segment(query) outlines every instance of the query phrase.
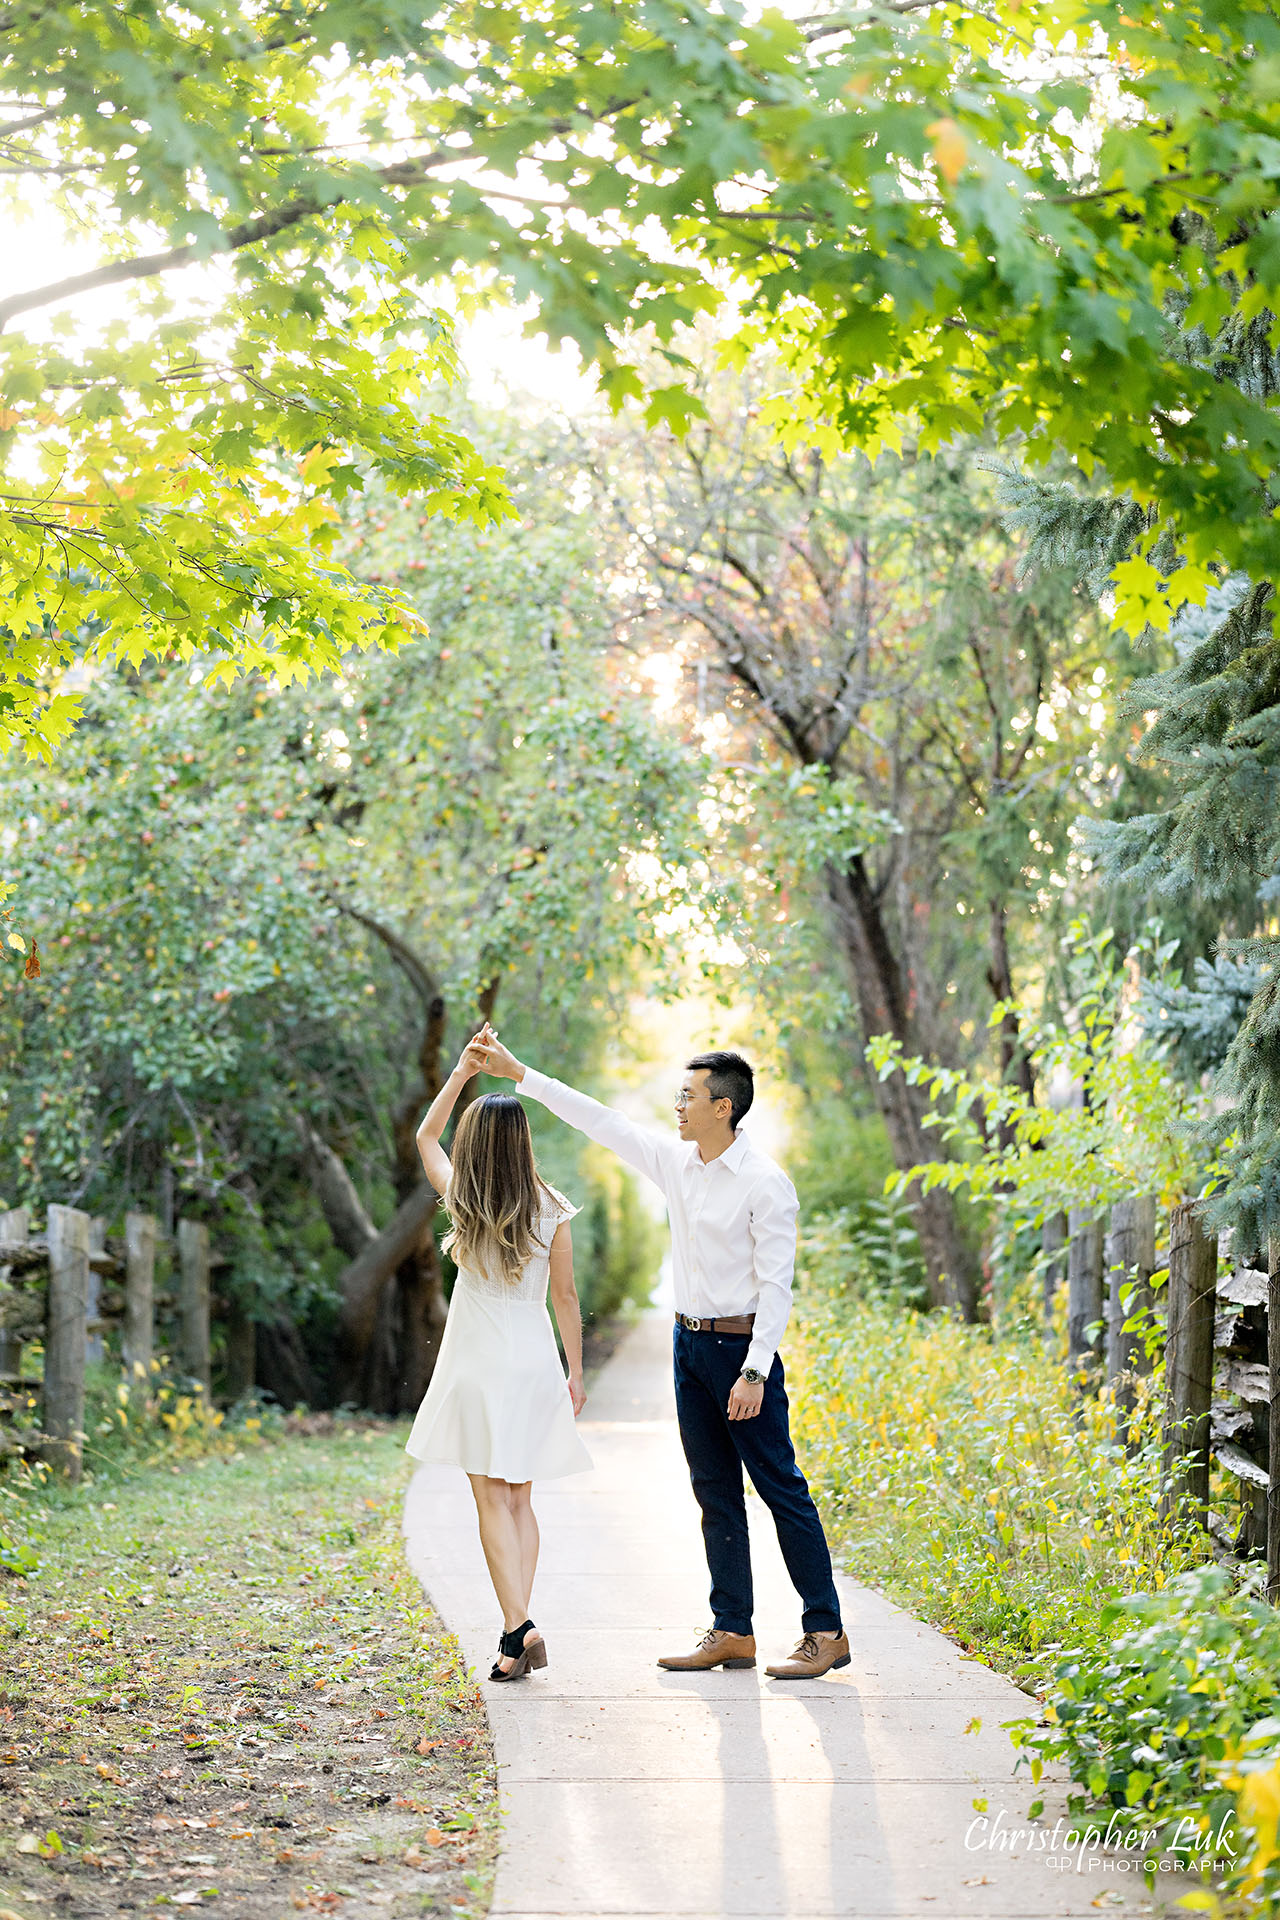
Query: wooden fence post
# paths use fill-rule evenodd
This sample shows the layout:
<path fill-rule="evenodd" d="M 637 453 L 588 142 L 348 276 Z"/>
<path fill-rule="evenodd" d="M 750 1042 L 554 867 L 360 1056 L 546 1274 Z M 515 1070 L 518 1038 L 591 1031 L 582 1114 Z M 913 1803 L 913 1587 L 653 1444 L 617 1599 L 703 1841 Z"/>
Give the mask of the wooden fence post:
<path fill-rule="evenodd" d="M 139 1368 L 144 1379 L 149 1379 L 154 1343 L 154 1278 L 157 1226 L 154 1216 L 132 1211 L 126 1215 L 125 1228 L 126 1249 L 125 1308 L 122 1338 L 122 1357 L 132 1383 L 137 1380 Z"/>
<path fill-rule="evenodd" d="M 0 1212 L 0 1278 L 7 1277 L 8 1270 L 4 1258 L 6 1248 L 25 1248 L 29 1235 L 29 1210 L 25 1207 Z M 0 1329 L 0 1380 L 18 1381 L 21 1371 L 22 1340 L 7 1329 Z"/>
<path fill-rule="evenodd" d="M 1162 1501 L 1162 1518 L 1171 1518 L 1181 1500 L 1191 1499 L 1201 1526 L 1207 1523 L 1210 1459 L 1210 1418 L 1214 1365 L 1214 1334 L 1218 1253 L 1217 1236 L 1204 1233 L 1195 1202 L 1173 1207 L 1170 1218 L 1164 1467 L 1165 1489 Z M 1191 1461 L 1184 1474 L 1174 1472 L 1183 1460 Z"/>
<path fill-rule="evenodd" d="M 233 1297 L 227 1303 L 224 1325 L 225 1339 L 225 1390 L 228 1401 L 233 1403 L 254 1385 L 256 1361 L 256 1325 L 239 1299 Z"/>
<path fill-rule="evenodd" d="M 48 1209 L 49 1274 L 44 1365 L 43 1430 L 56 1444 L 55 1451 L 72 1480 L 79 1480 L 82 1469 L 86 1335 L 89 1282 L 89 1216 L 77 1209 L 51 1203 Z"/>
<path fill-rule="evenodd" d="M 100 1308 L 101 1277 L 93 1259 L 95 1255 L 106 1256 L 106 1220 L 101 1217 L 91 1217 L 89 1227 L 90 1266 L 88 1280 L 86 1338 L 86 1363 L 100 1363 L 104 1356 L 103 1325 Z"/>
<path fill-rule="evenodd" d="M 1042 1229 L 1042 1249 L 1046 1259 L 1043 1274 L 1043 1332 L 1046 1345 L 1052 1347 L 1054 1338 L 1053 1317 L 1057 1293 L 1066 1273 L 1066 1252 L 1068 1232 L 1067 1214 L 1059 1210 L 1045 1218 Z"/>
<path fill-rule="evenodd" d="M 1118 1415 L 1131 1415 L 1135 1406 L 1134 1375 L 1149 1373 L 1153 1364 L 1142 1341 L 1123 1327 L 1128 1314 L 1153 1306 L 1155 1299 L 1149 1282 L 1155 1265 L 1155 1200 L 1151 1195 L 1122 1199 L 1113 1207 L 1104 1248 L 1104 1265 L 1107 1277 L 1106 1366 Z M 1121 1288 L 1133 1286 L 1127 1311 L 1121 1301 Z"/>
<path fill-rule="evenodd" d="M 1103 1318 L 1102 1276 L 1103 1268 L 1103 1240 L 1101 1224 L 1086 1208 L 1071 1208 L 1068 1217 L 1068 1362 L 1074 1376 L 1086 1368 L 1091 1374 L 1098 1357 L 1098 1345 L 1086 1336 L 1086 1329 Z"/>
<path fill-rule="evenodd" d="M 180 1269 L 180 1325 L 182 1369 L 202 1383 L 205 1395 L 209 1397 L 211 1386 L 210 1353 L 210 1247 L 208 1226 L 202 1222 L 182 1218 L 178 1223 L 177 1235 Z"/>

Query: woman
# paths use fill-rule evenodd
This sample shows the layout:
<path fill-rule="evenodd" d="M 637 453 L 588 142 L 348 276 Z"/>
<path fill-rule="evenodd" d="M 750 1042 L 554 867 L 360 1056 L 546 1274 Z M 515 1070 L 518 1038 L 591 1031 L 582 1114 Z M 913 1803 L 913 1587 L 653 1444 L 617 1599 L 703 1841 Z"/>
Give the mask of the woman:
<path fill-rule="evenodd" d="M 530 1498 L 532 1479 L 558 1477 L 591 1468 L 592 1462 L 573 1425 L 584 1404 L 581 1318 L 573 1271 L 570 1218 L 580 1210 L 537 1175 L 526 1111 L 514 1095 L 489 1094 L 465 1109 L 454 1132 L 452 1166 L 439 1141 L 463 1087 L 485 1064 L 484 1036 L 471 1040 L 417 1131 L 417 1143 L 426 1172 L 451 1214 L 451 1230 L 443 1242 L 459 1269 L 435 1368 L 405 1449 L 417 1460 L 458 1465 L 467 1472 L 476 1502 L 481 1542 L 505 1624 L 490 1679 L 511 1681 L 547 1664 L 544 1641 L 528 1614 L 540 1540 Z M 548 1282 L 569 1367 L 567 1389 L 546 1304 Z"/>

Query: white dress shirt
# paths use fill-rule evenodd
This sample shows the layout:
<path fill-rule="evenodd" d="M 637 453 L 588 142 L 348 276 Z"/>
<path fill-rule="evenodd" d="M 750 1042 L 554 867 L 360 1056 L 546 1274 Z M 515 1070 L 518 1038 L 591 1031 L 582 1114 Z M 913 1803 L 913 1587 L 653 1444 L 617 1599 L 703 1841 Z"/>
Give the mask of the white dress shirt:
<path fill-rule="evenodd" d="M 755 1313 L 753 1336 L 744 1364 L 767 1375 L 788 1320 L 792 1296 L 798 1203 L 794 1184 L 777 1164 L 755 1148 L 741 1128 L 723 1154 L 705 1163 L 696 1144 L 643 1127 L 591 1097 L 527 1066 L 518 1088 L 619 1157 L 656 1184 L 666 1199 L 671 1229 L 676 1310 L 691 1316 L 720 1318 Z"/>

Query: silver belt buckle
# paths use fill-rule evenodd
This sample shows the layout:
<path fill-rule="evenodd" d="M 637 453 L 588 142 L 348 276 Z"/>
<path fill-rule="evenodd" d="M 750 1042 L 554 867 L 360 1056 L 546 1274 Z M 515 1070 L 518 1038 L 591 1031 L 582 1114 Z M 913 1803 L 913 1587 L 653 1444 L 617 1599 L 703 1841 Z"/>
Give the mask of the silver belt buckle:
<path fill-rule="evenodd" d="M 688 1330 L 697 1331 L 702 1329 L 702 1321 L 700 1317 L 694 1316 L 685 1316 L 685 1324 Z"/>

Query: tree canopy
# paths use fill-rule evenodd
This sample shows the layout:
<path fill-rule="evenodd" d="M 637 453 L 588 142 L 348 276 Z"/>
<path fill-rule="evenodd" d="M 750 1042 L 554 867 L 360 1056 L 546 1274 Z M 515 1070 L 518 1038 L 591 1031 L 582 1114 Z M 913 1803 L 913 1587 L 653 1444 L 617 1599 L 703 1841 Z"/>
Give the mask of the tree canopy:
<path fill-rule="evenodd" d="M 1117 576 L 1122 615 L 1140 625 L 1208 592 L 1215 560 L 1258 572 L 1274 564 L 1280 534 L 1263 501 L 1278 429 L 1265 399 L 1218 375 L 1275 305 L 1274 163 L 1280 24 L 1264 5 L 1159 5 L 1135 19 L 1118 4 L 872 5 L 796 18 L 678 0 L 409 9 L 392 0 L 300 6 L 134 4 L 12 11 L 0 55 L 5 189 L 68 213 L 101 264 L 0 302 L 0 403 L 8 468 L 0 552 L 9 626 L 2 715 L 8 732 L 46 746 L 72 721 L 76 695 L 55 682 L 82 647 L 130 658 L 200 649 L 215 671 L 328 663 L 362 639 L 394 644 L 414 623 L 404 600 L 357 584 L 331 557 L 332 502 L 369 472 L 444 512 L 490 516 L 503 510 L 502 482 L 444 422 L 413 410 L 420 379 L 449 364 L 448 326 L 432 303 L 436 282 L 535 299 L 533 325 L 583 348 L 615 401 L 642 385 L 617 348 L 629 327 L 652 324 L 669 360 L 647 398 L 649 418 L 681 424 L 697 412 L 677 328 L 714 305 L 740 313 L 739 352 L 768 334 L 810 392 L 809 416 L 871 448 L 893 443 L 907 414 L 936 442 L 992 422 L 1036 459 L 1062 448 L 1130 494 L 1142 520 Z M 134 287 L 138 304 L 96 338 L 24 331 L 35 314 L 73 312 L 76 298 L 107 285 Z M 177 303 L 174 274 L 207 262 Z"/>

